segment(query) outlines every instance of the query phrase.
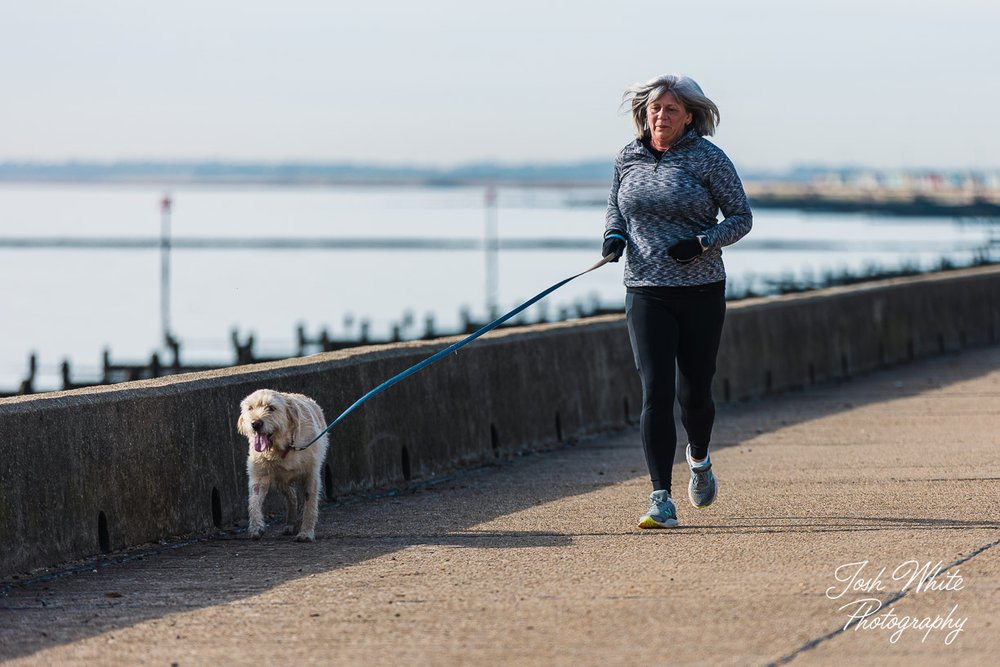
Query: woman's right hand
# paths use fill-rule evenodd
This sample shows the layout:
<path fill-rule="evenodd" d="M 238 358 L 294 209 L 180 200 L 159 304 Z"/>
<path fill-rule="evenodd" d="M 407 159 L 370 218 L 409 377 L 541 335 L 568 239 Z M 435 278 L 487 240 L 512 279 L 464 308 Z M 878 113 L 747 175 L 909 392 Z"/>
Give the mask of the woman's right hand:
<path fill-rule="evenodd" d="M 602 257 L 607 257 L 613 255 L 611 262 L 618 262 L 626 247 L 626 242 L 623 236 L 615 232 L 612 232 L 605 236 L 602 251 Z"/>

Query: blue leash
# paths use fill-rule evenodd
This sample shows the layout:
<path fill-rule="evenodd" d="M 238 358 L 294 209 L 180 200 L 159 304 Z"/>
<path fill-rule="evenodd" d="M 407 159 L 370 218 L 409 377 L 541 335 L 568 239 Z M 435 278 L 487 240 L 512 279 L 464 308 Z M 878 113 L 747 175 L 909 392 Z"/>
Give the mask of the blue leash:
<path fill-rule="evenodd" d="M 305 445 L 292 448 L 298 450 L 303 450 L 312 445 L 355 409 L 371 398 L 411 375 L 436 362 L 502 324 L 523 311 L 543 298 L 571 281 L 596 269 L 611 261 L 613 254 L 607 256 L 586 270 L 563 280 L 548 288 L 542 292 L 463 339 L 442 350 L 391 378 L 368 392 L 356 401 L 342 413 L 312 440 Z"/>

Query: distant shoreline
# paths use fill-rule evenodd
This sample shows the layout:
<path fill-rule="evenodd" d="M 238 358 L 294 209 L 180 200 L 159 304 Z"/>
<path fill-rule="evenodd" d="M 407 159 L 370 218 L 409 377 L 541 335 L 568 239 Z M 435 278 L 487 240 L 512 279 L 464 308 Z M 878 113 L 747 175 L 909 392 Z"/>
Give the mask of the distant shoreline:
<path fill-rule="evenodd" d="M 510 166 L 484 164 L 445 169 L 413 167 L 385 167 L 343 164 L 301 164 L 177 163 L 0 163 L 0 183 L 123 184 L 170 186 L 190 185 L 353 186 L 416 186 L 420 187 L 507 186 L 587 187 L 609 185 L 612 173 L 611 161 L 595 161 L 568 165 Z"/>
<path fill-rule="evenodd" d="M 442 169 L 420 167 L 293 163 L 263 164 L 219 162 L 130 162 L 0 163 L 0 185 L 136 186 L 161 188 L 194 187 L 250 187 L 325 188 L 336 187 L 487 188 L 502 187 L 571 189 L 608 188 L 612 175 L 611 162 L 594 161 L 558 165 L 514 165 L 481 164 Z M 748 171 L 742 175 L 752 207 L 763 209 L 779 209 L 831 213 L 864 213 L 903 217 L 948 217 L 1000 219 L 1000 173 L 917 170 L 910 172 L 882 172 L 853 168 L 826 170 L 820 167 L 800 167 L 782 174 Z M 572 206 L 606 205 L 606 199 L 585 197 L 568 203 Z"/>
<path fill-rule="evenodd" d="M 490 187 L 543 188 L 561 189 L 607 187 L 609 183 L 592 181 L 492 179 L 282 179 L 204 179 L 160 178 L 97 178 L 92 179 L 72 178 L 0 178 L 0 186 L 11 185 L 81 185 L 138 186 L 167 188 L 188 186 L 199 187 L 213 186 L 230 187 L 250 187 L 255 186 L 303 188 L 350 187 L 403 187 L 426 188 Z"/>
<path fill-rule="evenodd" d="M 116 162 L 82 161 L 50 162 L 16 161 L 0 162 L 0 184 L 115 184 L 165 187 L 213 185 L 226 186 L 285 186 L 289 187 L 370 186 L 447 187 L 609 187 L 613 176 L 613 161 L 610 157 L 571 163 L 515 164 L 482 163 L 439 168 L 422 166 L 345 163 L 262 163 L 214 161 L 124 161 Z M 852 198 L 857 191 L 892 193 L 901 190 L 906 194 L 932 194 L 956 190 L 967 191 L 970 184 L 977 189 L 986 188 L 990 200 L 1000 188 L 1000 170 L 966 169 L 872 169 L 857 167 L 797 166 L 782 170 L 741 168 L 739 172 L 748 190 L 754 189 L 782 207 L 790 185 L 795 192 L 837 189 L 841 195 L 848 189 Z"/>

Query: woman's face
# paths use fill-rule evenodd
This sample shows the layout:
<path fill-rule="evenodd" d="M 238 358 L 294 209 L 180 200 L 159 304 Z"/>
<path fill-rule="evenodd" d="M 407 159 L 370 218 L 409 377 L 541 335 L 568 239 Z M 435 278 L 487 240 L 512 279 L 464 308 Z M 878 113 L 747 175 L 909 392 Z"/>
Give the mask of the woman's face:
<path fill-rule="evenodd" d="M 647 121 L 651 135 L 651 142 L 656 150 L 665 150 L 674 144 L 683 134 L 687 125 L 691 123 L 692 116 L 672 93 L 668 92 L 646 105 Z"/>

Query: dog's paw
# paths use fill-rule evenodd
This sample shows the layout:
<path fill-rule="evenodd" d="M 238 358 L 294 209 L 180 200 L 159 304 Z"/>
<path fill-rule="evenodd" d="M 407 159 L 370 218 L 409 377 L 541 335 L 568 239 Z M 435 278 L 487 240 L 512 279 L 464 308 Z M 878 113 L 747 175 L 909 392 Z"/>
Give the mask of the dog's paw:
<path fill-rule="evenodd" d="M 294 541 L 299 542 L 315 542 L 315 531 L 302 531 L 295 536 Z"/>
<path fill-rule="evenodd" d="M 293 535 L 297 533 L 297 527 L 293 524 L 285 524 L 282 534 L 285 535 Z"/>
<path fill-rule="evenodd" d="M 247 533 L 250 538 L 254 540 L 259 540 L 263 536 L 264 532 L 264 526 L 252 526 L 248 527 Z"/>

